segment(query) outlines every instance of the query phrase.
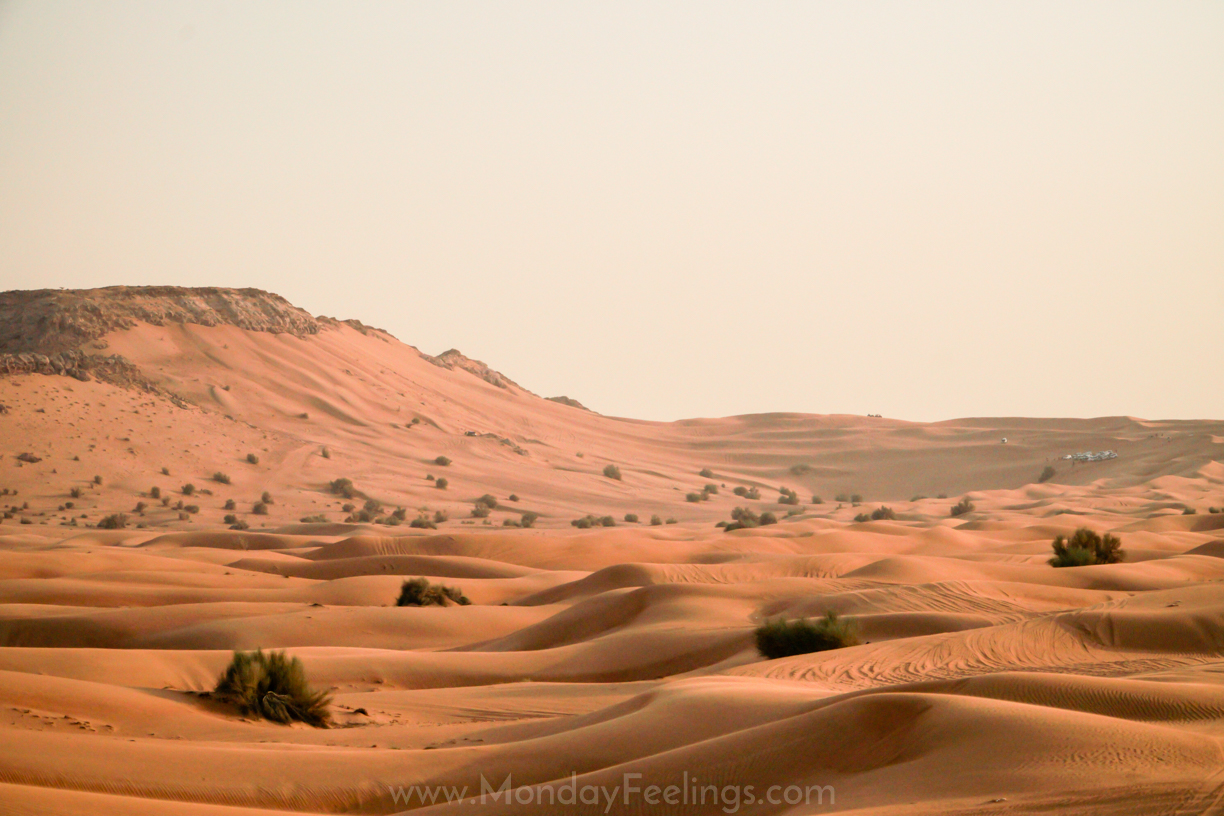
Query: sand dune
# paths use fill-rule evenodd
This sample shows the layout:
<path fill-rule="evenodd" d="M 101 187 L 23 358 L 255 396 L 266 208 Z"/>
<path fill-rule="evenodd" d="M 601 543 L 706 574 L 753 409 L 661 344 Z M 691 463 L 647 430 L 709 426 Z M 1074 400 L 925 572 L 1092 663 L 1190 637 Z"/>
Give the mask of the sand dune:
<path fill-rule="evenodd" d="M 313 317 L 265 292 L 115 289 L 100 293 L 9 294 L 0 394 L 0 752 L 0 812 L 19 814 L 129 813 L 156 816 L 443 812 L 990 814 L 1224 813 L 1224 516 L 1224 442 L 1224 421 L 1166 422 L 1124 417 L 1085 419 L 970 418 L 928 424 L 878 417 L 777 414 L 657 423 L 609 417 L 541 397 L 458 352 L 432 357 L 366 325 Z M 283 649 L 302 660 L 311 683 L 332 693 L 333 728 L 284 727 L 246 716 L 208 695 L 236 649 Z M 830 610 L 854 622 L 861 644 L 767 661 L 755 649 L 754 630 L 767 619 L 821 616 Z M 1121 537 L 1125 562 L 1056 570 L 1047 563 L 1053 538 L 1085 525 Z M 471 606 L 397 608 L 400 583 L 416 576 L 460 587 Z M 714 526 L 739 506 L 776 514 L 780 523 L 727 533 Z M 599 803 L 540 804 L 568 784 L 599 787 Z M 680 803 L 645 799 L 648 785 L 683 787 Z M 516 796 L 480 801 L 482 777 Z M 1117 457 L 1078 463 L 1065 455 L 1104 449 Z M 102 517 L 127 514 L 122 529 L 99 528 Z"/>

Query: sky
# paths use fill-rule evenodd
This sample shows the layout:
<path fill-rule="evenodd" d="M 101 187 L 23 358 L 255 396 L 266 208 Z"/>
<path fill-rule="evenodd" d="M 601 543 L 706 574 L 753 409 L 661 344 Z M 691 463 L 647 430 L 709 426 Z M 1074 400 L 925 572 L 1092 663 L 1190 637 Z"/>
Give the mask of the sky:
<path fill-rule="evenodd" d="M 605 414 L 662 420 L 762 412 L 869 413 L 920 421 L 970 416 L 1135 416 L 1224 419 L 1224 4 L 1219 2 L 480 2 L 0 2 L 0 290 L 158 284 L 254 287 L 276 292 L 315 314 L 362 319 L 433 355 L 455 346 L 543 396 L 566 394 Z"/>

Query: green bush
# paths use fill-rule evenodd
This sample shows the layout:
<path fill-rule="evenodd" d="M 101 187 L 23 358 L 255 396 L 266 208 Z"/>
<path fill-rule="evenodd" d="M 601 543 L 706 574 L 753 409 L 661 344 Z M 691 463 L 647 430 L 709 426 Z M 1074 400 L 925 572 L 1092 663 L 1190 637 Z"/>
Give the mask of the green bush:
<path fill-rule="evenodd" d="M 300 523 L 326 523 L 328 518 L 323 514 L 306 515 L 300 519 Z"/>
<path fill-rule="evenodd" d="M 1108 533 L 1103 537 L 1087 527 L 1081 527 L 1074 532 L 1069 540 L 1060 535 L 1056 537 L 1052 545 L 1054 556 L 1047 562 L 1054 567 L 1069 567 L 1118 563 L 1124 560 L 1125 555 L 1120 546 L 1120 539 Z"/>
<path fill-rule="evenodd" d="M 520 501 L 520 497 L 516 494 L 513 493 L 508 496 L 508 500 L 512 502 L 516 502 L 516 503 Z"/>
<path fill-rule="evenodd" d="M 283 724 L 298 721 L 318 727 L 327 727 L 330 722 L 329 706 L 331 699 L 325 691 L 315 691 L 307 683 L 303 667 L 298 658 L 289 658 L 282 652 L 264 653 L 260 650 L 255 652 L 235 652 L 229 665 L 217 684 L 214 695 L 222 701 L 236 706 L 242 715 L 259 717 Z"/>
<path fill-rule="evenodd" d="M 459 588 L 430 583 L 426 578 L 415 578 L 404 581 L 401 587 L 401 592 L 396 602 L 396 606 L 427 606 L 431 605 L 446 606 L 452 602 L 459 605 L 470 605 L 470 601 Z"/>
<path fill-rule="evenodd" d="M 698 475 L 704 478 L 713 478 L 714 474 L 712 470 L 708 467 L 701 470 Z"/>
<path fill-rule="evenodd" d="M 755 638 L 757 649 L 764 658 L 773 659 L 858 645 L 860 643 L 855 626 L 851 621 L 840 618 L 837 613 L 830 610 L 821 618 L 814 621 L 803 619 L 788 622 L 780 618 L 768 621 L 756 629 Z"/>
<path fill-rule="evenodd" d="M 1182 515 L 1193 515 L 1197 514 L 1197 509 L 1188 506 L 1183 508 Z"/>
<path fill-rule="evenodd" d="M 663 522 L 660 516 L 656 515 L 652 515 L 650 522 L 651 526 L 662 526 Z"/>
<path fill-rule="evenodd" d="M 410 523 L 410 527 L 414 528 L 429 529 L 437 529 L 437 524 L 429 519 L 422 517 L 416 517 Z"/>
<path fill-rule="evenodd" d="M 851 499 L 850 498 L 852 504 L 858 504 L 862 503 L 864 497 L 860 494 L 852 494 Z"/>
<path fill-rule="evenodd" d="M 331 493 L 347 499 L 352 499 L 355 495 L 355 490 L 353 482 L 347 478 L 338 478 L 329 483 Z"/>
<path fill-rule="evenodd" d="M 102 476 L 96 474 L 93 478 L 93 484 L 100 486 L 104 483 L 103 482 Z"/>
<path fill-rule="evenodd" d="M 449 520 L 449 515 L 445 511 L 439 510 L 433 514 L 433 520 L 435 524 L 440 524 L 445 522 Z"/>
<path fill-rule="evenodd" d="M 236 502 L 232 499 L 227 499 L 223 507 L 224 510 L 232 510 L 236 509 Z"/>
<path fill-rule="evenodd" d="M 615 519 L 609 515 L 605 515 L 598 520 L 600 524 L 605 527 L 614 527 L 616 524 Z"/>
<path fill-rule="evenodd" d="M 1209 513 L 1212 514 L 1219 514 L 1221 511 L 1221 509 L 1217 507 L 1210 507 L 1209 509 Z"/>
<path fill-rule="evenodd" d="M 622 476 L 621 472 L 617 466 L 612 464 L 604 466 L 603 475 L 608 478 L 616 480 L 622 480 Z"/>
<path fill-rule="evenodd" d="M 624 521 L 628 523 L 638 523 L 639 519 L 638 515 L 633 513 L 627 513 L 624 517 Z"/>
<path fill-rule="evenodd" d="M 123 513 L 116 513 L 104 517 L 97 523 L 97 528 L 102 529 L 122 529 L 127 526 L 128 516 Z"/>
<path fill-rule="evenodd" d="M 230 525 L 230 529 L 233 530 L 241 531 L 249 529 L 249 524 L 245 520 L 239 519 Z"/>
<path fill-rule="evenodd" d="M 190 514 L 198 514 L 200 511 L 200 507 L 197 505 L 187 505 L 184 507 L 184 511 Z"/>
<path fill-rule="evenodd" d="M 709 483 L 703 486 L 703 492 L 712 495 L 718 495 L 718 485 L 711 483 Z"/>
<path fill-rule="evenodd" d="M 329 448 L 325 446 L 321 450 L 321 455 L 323 458 L 330 459 L 331 457 L 331 453 Z"/>
<path fill-rule="evenodd" d="M 533 511 L 528 511 L 521 514 L 520 523 L 521 527 L 526 528 L 532 528 L 539 517 L 539 514 Z"/>
<path fill-rule="evenodd" d="M 230 525 L 234 524 L 238 522 L 238 517 L 233 514 L 228 514 L 223 517 L 223 523 Z"/>
<path fill-rule="evenodd" d="M 958 503 L 951 508 L 950 515 L 956 517 L 975 511 L 975 506 L 966 495 Z"/>
<path fill-rule="evenodd" d="M 183 485 L 181 489 L 182 495 L 189 496 L 193 495 L 195 492 L 195 486 L 190 483 Z"/>
<path fill-rule="evenodd" d="M 442 490 L 446 490 L 448 488 L 449 482 L 445 477 L 440 477 L 435 482 L 435 488 Z"/>
<path fill-rule="evenodd" d="M 818 495 L 813 495 L 811 504 L 816 505 L 820 505 L 824 503 L 822 498 Z"/>
<path fill-rule="evenodd" d="M 780 494 L 778 502 L 785 505 L 799 505 L 799 497 L 795 491 L 785 487 L 779 488 Z"/>
<path fill-rule="evenodd" d="M 483 504 L 491 510 L 498 508 L 498 500 L 490 494 L 485 494 L 476 500 L 476 504 Z"/>
<path fill-rule="evenodd" d="M 83 497 L 83 492 L 82 488 L 78 487 L 74 487 L 69 490 L 70 496 L 74 499 L 79 499 Z M 153 498 L 157 498 L 158 496 L 154 494 Z"/>
<path fill-rule="evenodd" d="M 272 495 L 268 491 L 264 491 L 261 495 L 261 501 L 266 504 L 273 504 L 274 502 Z"/>
<path fill-rule="evenodd" d="M 687 502 L 696 503 L 702 501 L 704 497 L 704 494 L 695 492 L 687 493 L 685 497 Z"/>
<path fill-rule="evenodd" d="M 726 531 L 753 528 L 777 523 L 776 515 L 771 512 L 766 512 L 759 515 L 750 509 L 742 507 L 735 507 L 731 513 L 732 521 L 728 523 L 724 522 L 723 526 Z"/>
<path fill-rule="evenodd" d="M 150 489 L 149 494 L 150 498 L 155 499 L 161 499 L 161 492 L 159 487 L 154 486 Z M 75 498 L 79 498 L 79 496 L 74 495 Z M 74 490 L 80 490 L 78 488 Z"/>
<path fill-rule="evenodd" d="M 248 453 L 246 457 L 247 462 L 253 465 L 259 464 L 260 460 L 259 456 L 254 453 Z"/>
<path fill-rule="evenodd" d="M 487 518 L 490 514 L 490 510 L 488 506 L 482 503 L 478 503 L 474 505 L 470 515 L 475 518 Z"/>
<path fill-rule="evenodd" d="M 1043 469 L 1038 479 L 1038 483 L 1044 483 L 1053 478 L 1056 474 L 1055 469 L 1051 466 L 1047 465 Z"/>
<path fill-rule="evenodd" d="M 444 467 L 448 466 L 452 463 L 451 459 L 443 455 L 439 455 L 439 456 L 435 458 L 434 463 L 440 466 Z"/>
<path fill-rule="evenodd" d="M 581 529 L 588 529 L 595 525 L 597 520 L 593 515 L 588 515 L 577 519 L 571 520 L 571 525 Z"/>
<path fill-rule="evenodd" d="M 859 523 L 871 521 L 870 515 L 866 513 L 859 513 L 854 517 L 854 521 Z"/>
<path fill-rule="evenodd" d="M 843 493 L 840 493 L 835 496 L 835 500 L 840 503 L 846 503 L 850 501 L 847 495 Z"/>
<path fill-rule="evenodd" d="M 212 480 L 219 483 L 228 485 L 231 484 L 231 477 L 222 472 L 218 471 L 212 475 Z"/>
<path fill-rule="evenodd" d="M 253 504 L 252 513 L 258 515 L 268 515 L 268 505 L 261 501 Z"/>
<path fill-rule="evenodd" d="M 896 520 L 896 513 L 890 508 L 886 506 L 882 506 L 872 512 L 870 516 L 871 520 Z"/>

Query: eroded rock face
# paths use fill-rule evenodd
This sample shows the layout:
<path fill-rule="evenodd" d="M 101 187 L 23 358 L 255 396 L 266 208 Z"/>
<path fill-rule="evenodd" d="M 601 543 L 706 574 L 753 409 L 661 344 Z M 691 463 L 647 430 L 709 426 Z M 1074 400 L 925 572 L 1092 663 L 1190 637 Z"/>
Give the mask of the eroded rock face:
<path fill-rule="evenodd" d="M 324 324 L 278 295 L 255 289 L 115 286 L 91 290 L 47 290 L 0 292 L 0 352 L 52 354 L 75 349 L 112 331 L 131 327 L 139 320 L 156 326 L 171 323 L 189 323 L 207 326 L 230 325 L 249 330 L 305 336 L 318 333 Z"/>
<path fill-rule="evenodd" d="M 469 358 L 456 349 L 450 349 L 435 357 L 422 354 L 424 358 L 435 365 L 448 369 L 462 369 L 499 388 L 510 390 L 524 390 L 516 383 L 480 361 Z"/>

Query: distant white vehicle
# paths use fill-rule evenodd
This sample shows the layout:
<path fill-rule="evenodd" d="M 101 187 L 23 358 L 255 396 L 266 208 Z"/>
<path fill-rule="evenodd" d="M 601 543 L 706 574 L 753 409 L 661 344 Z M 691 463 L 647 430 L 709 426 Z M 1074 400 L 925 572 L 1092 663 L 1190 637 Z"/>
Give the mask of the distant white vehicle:
<path fill-rule="evenodd" d="M 1117 458 L 1117 453 L 1112 450 L 1107 450 L 1095 453 L 1091 451 L 1069 454 L 1063 456 L 1063 460 L 1084 461 L 1102 461 Z"/>
<path fill-rule="evenodd" d="M 1007 444 L 1009 438 L 1003 437 L 1001 441 L 1001 444 Z"/>

